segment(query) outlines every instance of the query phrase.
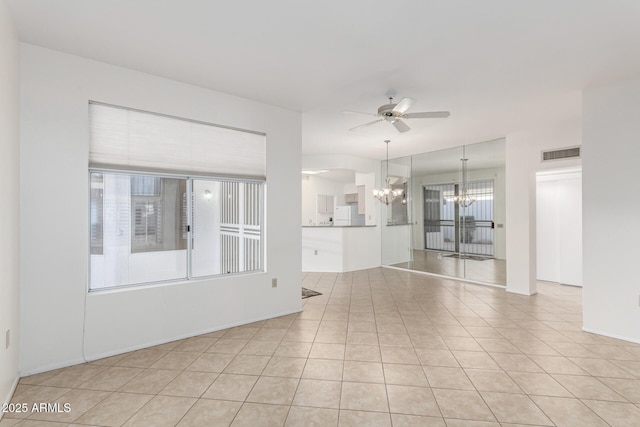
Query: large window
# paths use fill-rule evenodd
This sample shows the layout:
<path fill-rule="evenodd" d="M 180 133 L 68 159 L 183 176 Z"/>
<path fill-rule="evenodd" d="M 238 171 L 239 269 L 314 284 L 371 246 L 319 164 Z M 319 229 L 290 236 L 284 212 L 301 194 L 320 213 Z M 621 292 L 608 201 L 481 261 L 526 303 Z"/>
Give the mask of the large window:
<path fill-rule="evenodd" d="M 90 289 L 96 289 L 255 271 L 263 270 L 262 235 L 262 216 L 263 182 L 239 180 L 148 175 L 98 170 L 92 170 L 90 174 L 91 268 Z"/>
<path fill-rule="evenodd" d="M 220 275 L 245 273 L 264 270 L 263 237 L 265 135 L 215 126 L 204 123 L 100 104 L 90 103 L 91 126 L 89 183 L 90 251 L 90 290 Z"/>

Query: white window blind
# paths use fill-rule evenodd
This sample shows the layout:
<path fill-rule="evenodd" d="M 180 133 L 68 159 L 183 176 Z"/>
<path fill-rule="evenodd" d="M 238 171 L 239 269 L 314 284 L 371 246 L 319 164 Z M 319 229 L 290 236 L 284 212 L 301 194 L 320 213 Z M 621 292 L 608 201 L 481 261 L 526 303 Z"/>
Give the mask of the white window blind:
<path fill-rule="evenodd" d="M 266 139 L 265 135 L 156 114 L 96 103 L 89 103 L 90 121 L 90 146 L 89 161 L 91 167 L 111 167 L 183 172 L 265 179 L 265 166 Z"/>

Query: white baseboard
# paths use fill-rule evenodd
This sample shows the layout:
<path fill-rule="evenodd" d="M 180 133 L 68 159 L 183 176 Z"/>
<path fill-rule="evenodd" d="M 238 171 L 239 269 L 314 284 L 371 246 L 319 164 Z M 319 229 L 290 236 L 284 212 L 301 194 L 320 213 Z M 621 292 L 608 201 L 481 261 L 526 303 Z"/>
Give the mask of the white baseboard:
<path fill-rule="evenodd" d="M 79 364 L 87 362 L 81 358 L 76 359 L 71 359 L 66 361 L 53 363 L 36 368 L 25 371 L 20 371 L 20 377 L 24 377 L 37 374 L 54 370 L 68 367 Z"/>
<path fill-rule="evenodd" d="M 164 339 L 143 343 L 139 345 L 117 349 L 107 352 L 95 354 L 86 354 L 86 359 L 75 359 L 44 366 L 20 372 L 20 377 L 32 375 L 57 369 L 63 368 L 125 353 L 159 345 L 174 341 L 193 337 L 234 327 L 287 315 L 301 312 L 302 308 L 289 311 L 276 313 L 241 321 L 222 325 L 207 329 L 171 337 Z"/>
<path fill-rule="evenodd" d="M 20 377 L 21 376 L 17 375 L 10 389 L 8 394 L 4 399 L 2 403 L 5 404 L 9 404 L 11 401 L 16 389 L 19 382 Z M 2 420 L 4 413 L 3 411 L 0 411 L 0 420 Z"/>
<path fill-rule="evenodd" d="M 526 296 L 532 296 L 537 294 L 537 292 L 531 294 L 523 292 L 516 291 L 508 288 L 508 286 L 507 285 L 506 291 L 514 294 Z"/>
<path fill-rule="evenodd" d="M 110 357 L 125 353 L 164 344 L 175 341 L 193 337 L 201 335 L 248 324 L 260 321 L 267 320 L 287 315 L 301 312 L 303 309 L 299 309 L 290 311 L 277 313 L 270 315 L 232 323 L 226 324 L 212 328 L 191 333 L 180 335 L 165 339 L 158 340 L 134 346 L 97 354 L 86 355 L 86 361 L 93 361 L 108 357 Z"/>
<path fill-rule="evenodd" d="M 590 328 L 584 327 L 583 325 L 582 330 L 582 331 L 595 334 L 604 336 L 633 343 L 640 344 L 640 339 L 636 339 L 622 336 L 608 333 L 606 332 Z"/>

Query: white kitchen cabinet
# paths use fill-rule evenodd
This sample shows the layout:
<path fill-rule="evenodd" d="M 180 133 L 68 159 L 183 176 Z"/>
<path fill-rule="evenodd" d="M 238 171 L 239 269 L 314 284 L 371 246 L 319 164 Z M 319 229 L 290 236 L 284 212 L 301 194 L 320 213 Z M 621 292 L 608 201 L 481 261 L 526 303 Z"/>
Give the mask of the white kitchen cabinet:
<path fill-rule="evenodd" d="M 358 203 L 358 194 L 356 193 L 352 193 L 348 194 L 345 194 L 345 203 Z"/>
<path fill-rule="evenodd" d="M 317 194 L 317 212 L 323 214 L 333 214 L 334 208 L 334 196 L 330 195 L 325 195 Z"/>
<path fill-rule="evenodd" d="M 365 214 L 366 212 L 365 195 L 365 187 L 364 185 L 360 185 L 356 187 L 358 191 L 357 196 L 358 210 L 358 214 Z"/>

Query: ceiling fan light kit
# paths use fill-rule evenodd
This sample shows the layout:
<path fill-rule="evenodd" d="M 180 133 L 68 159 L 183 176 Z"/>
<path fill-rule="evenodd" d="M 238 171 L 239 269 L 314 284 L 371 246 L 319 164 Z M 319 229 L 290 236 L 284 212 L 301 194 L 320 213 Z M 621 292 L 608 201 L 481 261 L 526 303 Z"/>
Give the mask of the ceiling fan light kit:
<path fill-rule="evenodd" d="M 450 116 L 450 112 L 446 111 L 423 112 L 411 113 L 407 112 L 416 100 L 406 97 L 401 99 L 398 103 L 393 103 L 393 97 L 389 97 L 389 103 L 379 107 L 376 114 L 365 113 L 349 111 L 344 111 L 344 113 L 370 115 L 378 117 L 376 120 L 354 127 L 348 130 L 352 131 L 367 127 L 377 123 L 385 121 L 392 124 L 398 132 L 403 133 L 409 131 L 410 127 L 403 121 L 404 119 L 431 118 L 445 118 Z"/>

